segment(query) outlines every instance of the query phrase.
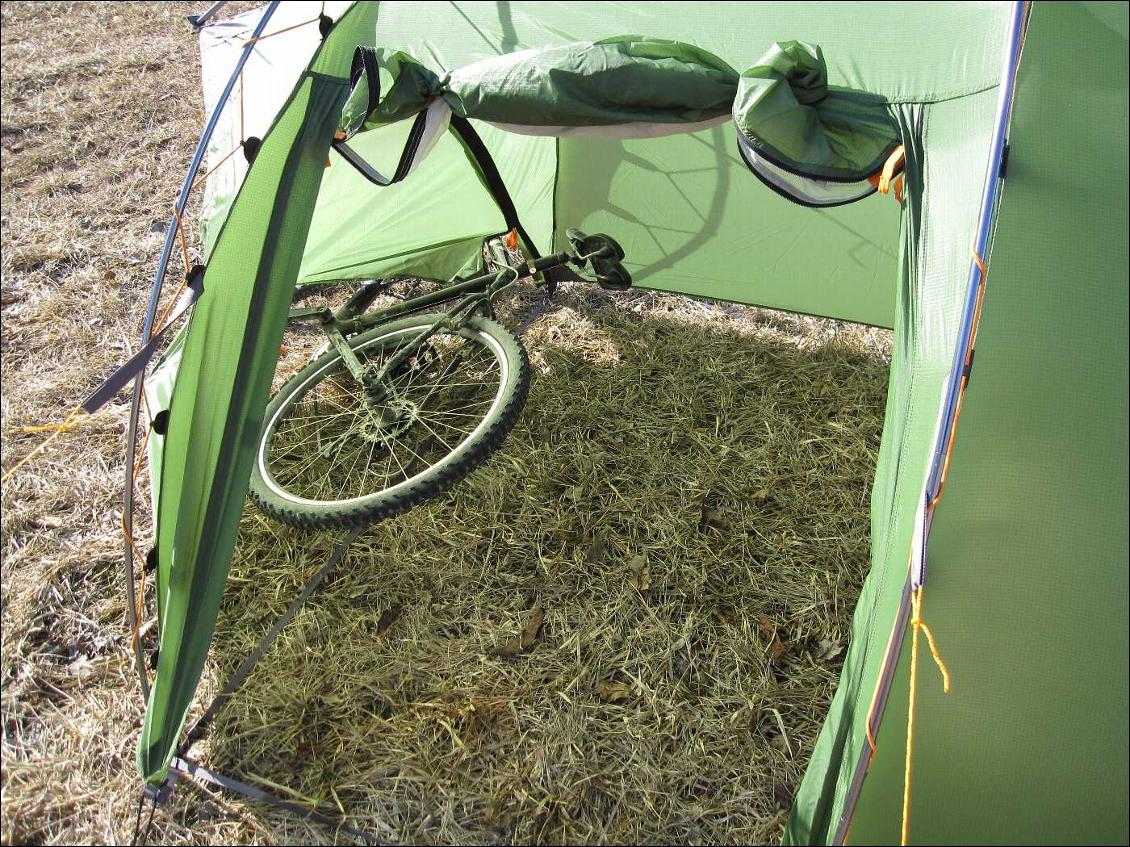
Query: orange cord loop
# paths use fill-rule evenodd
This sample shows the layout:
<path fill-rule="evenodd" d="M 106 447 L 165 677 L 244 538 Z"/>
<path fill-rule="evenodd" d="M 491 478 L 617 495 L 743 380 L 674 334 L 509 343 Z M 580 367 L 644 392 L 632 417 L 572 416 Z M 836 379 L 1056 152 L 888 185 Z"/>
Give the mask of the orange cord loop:
<path fill-rule="evenodd" d="M 878 175 L 873 175 L 870 180 L 878 192 L 884 194 L 891 193 L 892 187 L 896 201 L 901 203 L 903 192 L 904 178 L 902 173 L 905 162 L 905 149 L 903 145 L 899 145 L 890 155 Z"/>
<path fill-rule="evenodd" d="M 53 442 L 59 435 L 72 429 L 78 422 L 80 415 L 88 416 L 80 405 L 74 408 L 61 423 L 46 425 L 41 427 L 25 428 L 27 432 L 42 431 L 51 431 L 50 435 L 0 477 L 0 483 L 5 482 L 16 472 Z"/>

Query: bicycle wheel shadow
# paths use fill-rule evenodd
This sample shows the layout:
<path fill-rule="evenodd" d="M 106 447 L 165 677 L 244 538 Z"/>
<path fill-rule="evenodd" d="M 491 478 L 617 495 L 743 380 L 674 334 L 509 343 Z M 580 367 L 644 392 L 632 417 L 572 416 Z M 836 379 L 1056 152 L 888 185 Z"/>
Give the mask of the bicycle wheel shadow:
<path fill-rule="evenodd" d="M 221 716 L 199 752 L 208 764 L 293 800 L 298 796 L 347 813 L 351 823 L 391 841 L 766 841 L 777 836 L 832 694 L 856 596 L 868 566 L 867 500 L 882 423 L 887 362 L 872 346 L 883 334 L 823 321 L 643 292 L 612 298 L 596 289 L 571 284 L 526 335 L 534 372 L 529 400 L 514 431 L 491 460 L 445 496 L 363 533 L 338 571 L 301 612 Z M 309 533 L 274 524 L 247 510 L 201 698 L 225 679 L 324 559 L 341 532 Z M 327 832 L 228 797 L 203 806 L 187 791 L 172 812 L 188 827 L 197 815 L 239 814 L 270 840 L 317 841 Z"/>

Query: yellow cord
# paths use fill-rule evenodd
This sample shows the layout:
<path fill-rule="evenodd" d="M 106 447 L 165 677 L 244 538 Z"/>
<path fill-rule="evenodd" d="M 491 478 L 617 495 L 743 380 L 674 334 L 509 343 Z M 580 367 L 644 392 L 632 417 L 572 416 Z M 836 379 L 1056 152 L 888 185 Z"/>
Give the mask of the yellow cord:
<path fill-rule="evenodd" d="M 919 631 L 925 632 L 931 654 L 943 678 L 943 691 L 948 694 L 950 687 L 950 674 L 938 651 L 934 637 L 930 629 L 922 619 L 923 585 L 912 591 L 912 645 L 909 690 L 909 698 L 904 779 L 901 836 L 901 845 L 908 845 L 912 765 L 917 685 L 917 671 L 919 647 Z"/>
<path fill-rule="evenodd" d="M 76 407 L 62 423 L 33 427 L 25 427 L 23 432 L 38 432 L 51 431 L 50 435 L 33 450 L 0 477 L 0 483 L 6 482 L 13 474 L 44 449 L 56 438 L 61 434 L 70 430 L 78 423 L 79 414 L 85 414 L 81 407 Z"/>

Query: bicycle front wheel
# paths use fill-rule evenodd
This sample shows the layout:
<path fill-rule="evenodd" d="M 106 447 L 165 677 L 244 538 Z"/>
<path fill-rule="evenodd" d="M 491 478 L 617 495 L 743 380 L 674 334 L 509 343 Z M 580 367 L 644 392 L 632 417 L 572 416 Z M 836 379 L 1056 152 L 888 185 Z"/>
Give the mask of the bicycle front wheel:
<path fill-rule="evenodd" d="M 526 399 L 529 382 L 528 358 L 519 340 L 498 322 L 474 315 L 458 330 L 441 329 L 387 376 L 379 400 L 348 371 L 336 349 L 321 356 L 288 381 L 268 405 L 250 484 L 251 499 L 268 515 L 286 523 L 308 527 L 360 525 L 395 515 L 441 494 L 485 461 L 511 430 Z M 349 340 L 354 355 L 373 372 L 442 317 L 427 313 L 385 324 Z"/>

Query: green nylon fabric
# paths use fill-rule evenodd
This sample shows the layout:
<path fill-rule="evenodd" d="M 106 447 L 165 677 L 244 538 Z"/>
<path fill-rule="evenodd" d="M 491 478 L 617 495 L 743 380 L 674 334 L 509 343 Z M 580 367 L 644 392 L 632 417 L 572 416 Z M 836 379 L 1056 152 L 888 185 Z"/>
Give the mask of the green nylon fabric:
<path fill-rule="evenodd" d="M 364 129 L 371 129 L 413 117 L 427 106 L 428 102 L 441 93 L 443 84 L 440 77 L 403 51 L 377 48 L 371 52 L 378 69 L 375 79 L 371 79 L 362 67 L 343 107 L 338 129 L 351 136 Z M 354 69 L 359 58 L 355 56 Z"/>
<path fill-rule="evenodd" d="M 415 62 L 402 52 L 378 48 L 375 53 L 382 80 L 392 80 L 362 122 L 357 112 L 372 94 L 367 74 L 360 74 L 338 124 L 344 130 L 358 126 L 369 129 L 414 116 L 436 97 L 442 97 L 456 115 L 515 126 L 593 127 L 637 123 L 697 123 L 728 114 L 737 88 L 737 72 L 718 57 L 692 45 L 672 40 L 625 34 L 592 42 L 577 42 L 505 54 L 456 69 L 443 77 Z"/>
<path fill-rule="evenodd" d="M 882 195 L 840 208 L 810 210 L 783 201 L 751 175 L 738 155 L 732 129 L 721 127 L 656 139 L 580 138 L 549 139 L 505 133 L 481 123 L 477 128 L 493 154 L 528 231 L 543 250 L 563 245 L 567 226 L 611 233 L 628 248 L 627 263 L 639 287 L 684 292 L 891 327 L 895 320 L 899 207 Z M 615 5 L 571 2 L 430 4 L 423 27 L 418 5 L 382 1 L 373 30 L 357 43 L 399 50 L 422 59 L 441 77 L 482 60 L 520 50 L 601 39 L 620 31 L 691 43 L 739 69 L 753 66 L 770 43 L 796 36 L 823 46 L 830 86 L 870 91 L 892 102 L 938 100 L 964 96 L 995 85 L 999 57 L 984 45 L 998 43 L 1008 5 L 997 3 L 894 3 L 833 7 L 804 3 L 653 2 Z M 302 268 L 301 282 L 363 279 L 386 272 L 405 273 L 404 256 L 427 263 L 429 275 L 443 278 L 459 271 L 475 251 L 453 251 L 452 244 L 468 244 L 483 231 L 480 221 L 495 214 L 454 139 L 444 139 L 406 181 L 377 193 L 352 168 L 333 166 L 325 176 L 324 189 L 353 202 L 318 203 Z M 271 73 L 283 79 L 291 57 L 282 50 L 271 54 Z M 404 143 L 390 146 L 378 169 L 389 173 Z M 361 134 L 355 142 L 394 130 L 390 127 Z M 802 243 L 821 245 L 819 250 L 795 250 Z M 269 52 L 280 39 L 269 39 L 261 49 Z"/>
<path fill-rule="evenodd" d="M 882 97 L 864 92 L 829 87 L 823 52 L 819 46 L 798 41 L 775 44 L 754 66 L 741 74 L 733 109 L 735 125 L 758 152 L 789 170 L 814 178 L 859 181 L 879 171 L 899 142 L 898 133 Z"/>
<path fill-rule="evenodd" d="M 159 659 L 139 743 L 138 767 L 148 783 L 164 777 L 195 692 L 211 640 L 247 486 L 254 449 L 307 232 L 323 174 L 325 157 L 347 85 L 353 34 L 345 23 L 365 16 L 361 6 L 339 24 L 265 139 L 219 236 L 205 274 L 203 293 L 191 316 L 173 395 L 164 446 L 158 516 Z"/>
<path fill-rule="evenodd" d="M 992 844 L 1128 843 L 1128 819 L 1128 628 L 1127 537 L 1128 275 L 1127 8 L 1124 4 L 1040 4 L 1033 7 L 1019 75 L 1007 176 L 998 215 L 976 352 L 947 483 L 929 538 L 924 613 L 954 678 L 947 696 L 927 651 L 920 657 L 910 834 L 911 843 Z M 877 751 L 851 827 L 851 844 L 894 843 L 899 835 L 906 725 L 909 645 L 905 641 Z"/>
<path fill-rule="evenodd" d="M 485 125 L 478 127 L 504 175 L 526 227 L 543 249 L 569 226 L 608 231 L 633 244 L 629 266 L 639 286 L 693 293 L 886 326 L 894 326 L 898 209 L 878 196 L 846 207 L 814 211 L 785 204 L 749 175 L 736 153 L 732 134 L 711 130 L 659 139 L 561 139 L 561 157 L 584 167 L 557 169 L 554 140 L 505 134 Z M 869 91 L 891 102 L 930 102 L 961 97 L 995 85 L 998 57 L 984 46 L 998 42 L 1006 5 L 999 3 L 883 3 L 831 7 L 807 3 L 657 2 L 617 4 L 540 2 L 431 4 L 423 26 L 418 4 L 382 1 L 372 29 L 356 43 L 397 50 L 422 58 L 440 76 L 479 61 L 516 51 L 605 38 L 616 32 L 639 32 L 700 47 L 736 68 L 750 68 L 775 40 L 799 37 L 823 47 L 830 87 Z M 442 141 L 407 182 L 376 193 L 350 167 L 332 167 L 323 184 L 355 198 L 352 206 L 318 204 L 302 269 L 302 282 L 359 279 L 405 268 L 399 257 L 412 255 L 429 264 L 429 274 L 442 278 L 458 271 L 472 253 L 454 254 L 449 246 L 480 234 L 482 216 L 494 214 L 489 198 L 459 196 L 458 215 L 435 199 L 470 185 L 463 151 Z M 269 92 L 298 78 L 310 55 L 290 46 L 305 30 L 263 41 L 255 53 L 268 59 L 255 65 L 260 88 L 250 103 L 269 101 Z M 281 8 L 296 22 L 318 15 L 319 4 L 294 2 Z M 238 138 L 238 109 L 228 109 L 225 138 Z M 208 211 L 222 217 L 229 201 L 217 196 Z M 822 245 L 798 256 L 792 240 Z M 227 142 L 216 147 L 217 158 L 231 148 Z M 342 248 L 350 253 L 350 262 L 339 261 Z M 444 245 L 433 257 L 430 244 Z"/>

